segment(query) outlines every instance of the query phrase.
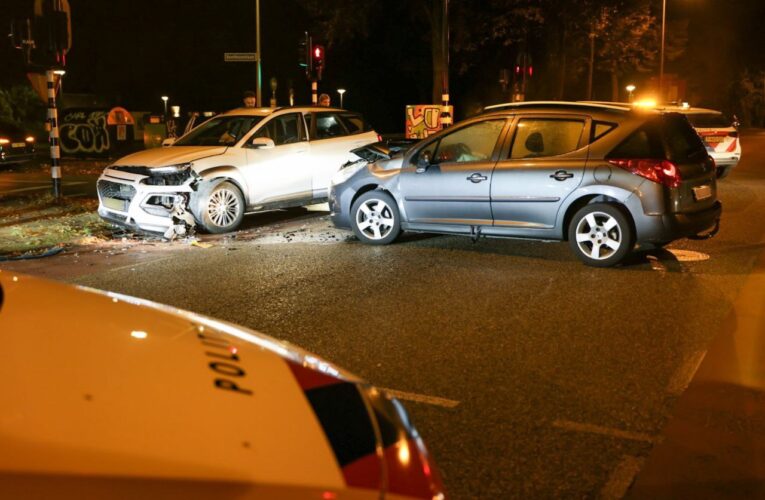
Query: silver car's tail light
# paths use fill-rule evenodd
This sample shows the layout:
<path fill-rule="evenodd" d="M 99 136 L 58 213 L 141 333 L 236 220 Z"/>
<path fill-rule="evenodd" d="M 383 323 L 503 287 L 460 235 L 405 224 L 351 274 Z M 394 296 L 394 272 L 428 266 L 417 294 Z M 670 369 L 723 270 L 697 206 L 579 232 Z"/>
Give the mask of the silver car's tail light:
<path fill-rule="evenodd" d="M 676 188 L 680 185 L 681 179 L 680 173 L 675 164 L 667 160 L 655 159 L 611 159 L 607 161 L 611 164 L 652 181 L 666 186 L 670 188 Z"/>

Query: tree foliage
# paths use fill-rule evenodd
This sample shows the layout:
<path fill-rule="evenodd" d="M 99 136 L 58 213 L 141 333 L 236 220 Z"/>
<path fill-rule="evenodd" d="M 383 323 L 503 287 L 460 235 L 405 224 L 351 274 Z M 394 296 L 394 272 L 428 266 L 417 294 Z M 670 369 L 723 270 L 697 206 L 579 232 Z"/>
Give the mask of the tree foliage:
<path fill-rule="evenodd" d="M 7 88 L 0 88 L 0 122 L 9 123 L 24 128 L 32 130 L 41 130 L 45 120 L 45 107 L 38 96 L 29 85 L 17 85 Z"/>

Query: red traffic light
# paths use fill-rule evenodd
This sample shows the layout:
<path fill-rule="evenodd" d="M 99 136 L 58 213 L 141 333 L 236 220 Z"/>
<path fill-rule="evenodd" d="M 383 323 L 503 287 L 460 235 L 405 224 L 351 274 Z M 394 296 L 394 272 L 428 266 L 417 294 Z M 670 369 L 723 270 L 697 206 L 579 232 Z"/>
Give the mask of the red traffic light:
<path fill-rule="evenodd" d="M 314 62 L 314 66 L 322 66 L 324 62 L 325 50 L 322 45 L 314 45 L 312 50 L 312 54 Z"/>

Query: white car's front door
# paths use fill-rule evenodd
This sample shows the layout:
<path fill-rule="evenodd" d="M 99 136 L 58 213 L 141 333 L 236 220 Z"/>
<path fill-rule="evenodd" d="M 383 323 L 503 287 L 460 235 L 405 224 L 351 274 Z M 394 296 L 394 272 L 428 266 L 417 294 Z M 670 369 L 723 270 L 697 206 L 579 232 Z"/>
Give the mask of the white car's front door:
<path fill-rule="evenodd" d="M 275 117 L 262 124 L 259 128 L 248 140 L 245 146 L 247 153 L 247 166 L 243 169 L 248 180 L 250 207 L 272 203 L 298 201 L 310 199 L 312 192 L 312 170 L 309 159 L 309 145 L 303 119 L 301 113 L 291 113 Z M 268 138 L 274 141 L 274 148 L 257 147 L 252 141 L 258 138 Z"/>

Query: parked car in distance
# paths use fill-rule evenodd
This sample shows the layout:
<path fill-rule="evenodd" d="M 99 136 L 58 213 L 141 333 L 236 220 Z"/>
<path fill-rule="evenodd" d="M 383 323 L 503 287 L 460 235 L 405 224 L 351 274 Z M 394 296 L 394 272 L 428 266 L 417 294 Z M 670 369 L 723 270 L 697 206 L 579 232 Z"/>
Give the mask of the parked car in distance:
<path fill-rule="evenodd" d="M 165 232 L 181 219 L 188 220 L 187 214 L 191 214 L 196 225 L 210 233 L 230 232 L 239 226 L 245 213 L 271 209 L 305 205 L 326 201 L 331 177 L 353 156 L 350 151 L 360 146 L 378 141 L 380 137 L 359 114 L 335 108 L 317 107 L 290 107 L 286 108 L 240 108 L 216 116 L 196 127 L 167 147 L 145 150 L 121 158 L 106 168 L 98 181 L 99 213 L 106 220 L 124 226 L 151 232 Z"/>
<path fill-rule="evenodd" d="M 251 330 L 137 298 L 57 283 L 0 270 L 0 331 L 4 336 L 0 362 L 0 497 L 4 499 L 94 498 L 177 499 L 442 499 L 444 494 L 439 474 L 423 442 L 401 404 L 378 389 L 310 353 Z M 40 303 L 46 303 L 45 314 L 40 314 Z"/>
<path fill-rule="evenodd" d="M 25 162 L 33 158 L 35 154 L 36 140 L 33 134 L 13 124 L 0 121 L 0 165 L 20 163 Z"/>
<path fill-rule="evenodd" d="M 337 173 L 330 192 L 331 217 L 336 226 L 352 229 L 361 242 L 372 244 L 389 244 L 402 230 L 463 235 L 567 240 L 576 256 L 589 266 L 612 266 L 621 263 L 634 247 L 659 247 L 682 237 L 706 238 L 717 233 L 722 206 L 717 197 L 714 163 L 696 133 L 682 114 L 589 103 L 561 102 L 530 102 L 507 105 L 473 117 L 416 144 L 404 153 L 370 163 L 362 159 Z"/>
<path fill-rule="evenodd" d="M 738 131 L 734 124 L 734 120 L 727 117 L 721 112 L 716 110 L 686 106 L 669 106 L 660 108 L 663 111 L 674 111 L 684 114 L 700 136 L 711 157 L 715 160 L 718 179 L 726 178 L 740 161 L 742 151 Z"/>

